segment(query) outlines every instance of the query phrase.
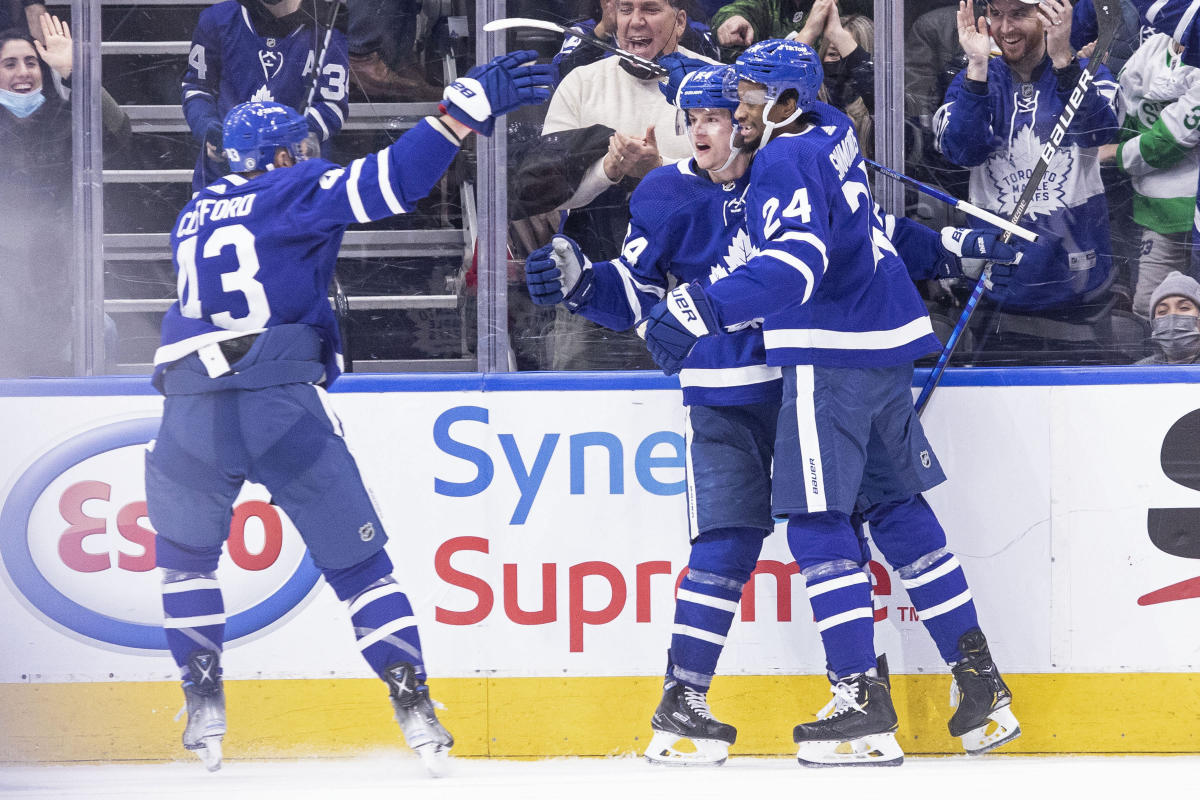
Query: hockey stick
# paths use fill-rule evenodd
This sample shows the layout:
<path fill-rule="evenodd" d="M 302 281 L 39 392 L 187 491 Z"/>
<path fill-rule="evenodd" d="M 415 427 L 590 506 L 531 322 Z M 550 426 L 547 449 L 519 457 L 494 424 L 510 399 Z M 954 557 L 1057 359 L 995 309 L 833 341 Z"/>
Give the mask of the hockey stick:
<path fill-rule="evenodd" d="M 650 77 L 662 77 L 669 74 L 665 68 L 652 61 L 633 54 L 607 41 L 557 23 L 536 19 L 515 17 L 490 21 L 483 26 L 483 31 L 492 32 L 516 28 L 535 28 L 550 31 L 577 38 L 585 42 L 617 55 L 647 71 Z"/>
<path fill-rule="evenodd" d="M 963 200 L 958 199 L 936 188 L 920 182 L 911 177 L 895 171 L 872 160 L 863 158 L 866 164 L 891 178 L 913 186 L 920 191 L 972 216 L 1032 243 L 1038 241 L 1038 235 L 1023 227 Z"/>
<path fill-rule="evenodd" d="M 1094 5 L 1097 16 L 1098 34 L 1093 54 L 1054 125 L 1048 140 L 1042 149 L 1025 188 L 1008 220 L 1015 223 L 1020 220 L 1029 206 L 1054 155 L 1091 86 L 1099 66 L 1106 60 L 1117 30 L 1118 18 L 1112 7 L 1116 0 L 1103 1 L 1097 0 Z M 917 414 L 922 414 L 939 383 L 958 343 L 978 304 L 990 282 L 990 265 L 986 265 L 967 300 L 965 306 L 916 401 Z M 1000 239 L 1004 243 L 1010 241 L 1012 235 L 1006 231 Z"/>
<path fill-rule="evenodd" d="M 305 114 L 313 102 L 320 79 L 320 74 L 324 66 L 341 0 L 330 0 L 330 11 L 329 18 L 325 26 L 325 34 L 323 40 L 319 39 L 320 29 L 317 10 L 317 0 L 312 1 L 312 16 L 314 24 L 314 66 L 310 75 L 304 105 L 300 110 L 301 114 Z"/>

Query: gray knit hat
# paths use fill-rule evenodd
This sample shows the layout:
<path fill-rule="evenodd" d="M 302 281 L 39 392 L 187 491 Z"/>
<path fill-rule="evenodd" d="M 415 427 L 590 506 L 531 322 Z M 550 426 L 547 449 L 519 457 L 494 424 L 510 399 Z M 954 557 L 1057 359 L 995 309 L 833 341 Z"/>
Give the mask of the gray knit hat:
<path fill-rule="evenodd" d="M 1152 317 L 1157 306 L 1164 298 L 1172 296 L 1181 296 L 1190 299 L 1200 310 L 1200 284 L 1196 280 L 1177 271 L 1172 271 L 1152 293 L 1149 309 Z"/>

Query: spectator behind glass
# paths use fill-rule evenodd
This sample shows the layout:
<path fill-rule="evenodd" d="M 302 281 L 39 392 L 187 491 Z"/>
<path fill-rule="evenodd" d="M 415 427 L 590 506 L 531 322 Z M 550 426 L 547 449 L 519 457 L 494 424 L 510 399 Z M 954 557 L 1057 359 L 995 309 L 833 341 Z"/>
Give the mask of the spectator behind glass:
<path fill-rule="evenodd" d="M 1067 0 L 1046 0 L 1038 6 L 1016 0 L 994 0 L 987 5 L 987 18 L 974 19 L 970 3 L 960 3 L 957 19 L 960 41 L 968 60 L 968 68 L 955 77 L 935 121 L 936 148 L 955 164 L 971 168 L 970 201 L 1005 218 L 1010 215 L 1083 69 L 1069 43 L 1071 15 Z M 1117 85 L 1104 65 L 1099 67 L 1094 82 L 1056 152 L 1022 223 L 1040 235 L 1039 243 L 1024 247 L 1024 256 L 1013 275 L 992 274 L 999 282 L 994 297 L 1010 311 L 1082 310 L 1087 304 L 1108 302 L 1112 266 L 1107 207 L 1095 148 L 1114 139 L 1118 123 L 1113 105 Z M 1001 50 L 1001 58 L 990 59 L 993 36 Z"/>
<path fill-rule="evenodd" d="M 723 60 L 732 61 L 746 47 L 756 42 L 772 38 L 785 38 L 803 30 L 802 26 L 811 29 L 811 36 L 801 36 L 801 40 L 813 46 L 823 27 L 824 16 L 820 16 L 821 24 L 814 28 L 810 25 L 810 15 L 818 13 L 816 6 L 829 4 L 828 0 L 736 0 L 713 13 L 710 24 L 722 49 Z M 837 13 L 858 14 L 873 18 L 874 0 L 843 0 Z"/>
<path fill-rule="evenodd" d="M 443 89 L 427 82 L 414 53 L 417 16 L 422 4 L 417 0 L 347 0 L 348 14 L 347 36 L 351 80 L 367 99 L 418 102 L 441 101 Z"/>
<path fill-rule="evenodd" d="M 577 67 L 591 63 L 614 54 L 599 47 L 569 36 L 551 62 L 558 67 L 560 80 Z M 616 43 L 616 9 L 618 0 L 594 0 L 591 18 L 572 24 L 571 28 L 585 34 Z M 719 50 L 708 26 L 689 18 L 688 23 L 679 41 L 681 47 L 711 59 L 719 58 Z"/>
<path fill-rule="evenodd" d="M 1194 279 L 1174 270 L 1155 290 L 1151 299 L 1153 314 L 1151 322 L 1151 342 L 1157 350 L 1155 354 L 1136 362 L 1140 365 L 1149 364 L 1190 364 L 1200 362 L 1200 284 Z"/>
<path fill-rule="evenodd" d="M 860 148 L 866 157 L 873 157 L 874 65 L 872 58 L 874 34 L 873 20 L 861 15 L 838 16 L 834 3 L 825 18 L 824 30 L 818 52 L 824 66 L 824 81 L 818 98 L 844 111 L 854 123 Z"/>
<path fill-rule="evenodd" d="M 46 41 L 44 45 L 17 29 L 0 32 L 0 271 L 5 289 L 0 295 L 0 322 L 6 334 L 0 348 L 0 377 L 60 376 L 71 374 L 72 298 L 72 129 L 69 105 L 55 91 L 48 89 L 48 68 L 52 68 L 68 83 L 72 70 L 72 44 L 67 24 L 47 14 L 41 20 Z"/>
<path fill-rule="evenodd" d="M 687 134 L 676 130 L 676 109 L 661 95 L 658 78 L 636 74 L 620 58 L 605 58 L 574 70 L 562 80 L 550 102 L 539 146 L 526 157 L 515 190 L 529 216 L 556 208 L 570 211 L 563 230 L 593 259 L 604 260 L 618 256 L 629 221 L 629 197 L 643 176 L 662 163 L 691 157 Z M 552 369 L 621 369 L 654 368 L 644 345 L 633 331 L 612 332 L 559 307 L 550 340 Z M 672 53 L 699 60 L 699 55 L 677 45 L 688 21 L 681 0 L 617 0 L 616 35 L 620 47 L 648 60 Z"/>
<path fill-rule="evenodd" d="M 245 101 L 275 101 L 302 111 L 326 158 L 330 138 L 340 131 L 347 114 L 348 59 L 344 34 L 335 30 L 331 37 L 310 106 L 311 69 L 305 70 L 314 60 L 315 38 L 325 36 L 321 24 L 312 18 L 310 4 L 297 0 L 226 0 L 201 11 L 189 53 L 188 66 L 182 81 L 182 107 L 193 137 L 201 144 L 193 179 L 193 191 L 197 191 L 228 173 L 222 142 L 222 121 L 230 109 Z"/>
<path fill-rule="evenodd" d="M 1195 122 L 1200 114 L 1200 69 L 1182 64 L 1180 56 L 1183 48 L 1166 34 L 1158 33 L 1149 37 L 1127 62 L 1119 77 L 1125 119 L 1120 143 L 1100 147 L 1101 160 L 1114 160 L 1119 169 L 1131 176 L 1133 185 L 1133 220 L 1143 229 L 1132 311 L 1148 319 L 1152 313 L 1151 295 L 1172 269 L 1189 262 L 1191 255 L 1190 238 L 1195 206 L 1195 192 L 1200 165 L 1200 133 Z"/>

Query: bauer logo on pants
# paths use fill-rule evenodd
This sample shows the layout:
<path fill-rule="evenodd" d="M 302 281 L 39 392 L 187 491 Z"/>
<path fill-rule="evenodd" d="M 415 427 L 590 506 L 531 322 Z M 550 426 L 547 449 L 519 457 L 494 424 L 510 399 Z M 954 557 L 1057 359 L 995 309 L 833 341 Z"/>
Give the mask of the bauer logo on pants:
<path fill-rule="evenodd" d="M 11 582 L 30 608 L 55 628 L 91 643 L 150 651 L 166 649 L 161 624 L 160 572 L 155 568 L 155 536 L 147 518 L 143 479 L 144 447 L 157 433 L 159 419 L 151 417 L 107 424 L 79 434 L 44 451 L 17 479 L 0 510 L 0 554 Z M 232 641 L 276 624 L 308 595 L 319 576 L 291 522 L 269 502 L 263 487 L 247 485 L 236 503 L 230 535 L 219 571 L 228 614 L 227 639 Z"/>

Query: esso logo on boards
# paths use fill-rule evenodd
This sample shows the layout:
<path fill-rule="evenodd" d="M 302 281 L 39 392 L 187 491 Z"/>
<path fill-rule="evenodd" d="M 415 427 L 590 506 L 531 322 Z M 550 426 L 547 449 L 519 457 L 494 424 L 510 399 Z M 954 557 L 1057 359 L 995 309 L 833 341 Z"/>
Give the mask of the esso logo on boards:
<path fill-rule="evenodd" d="M 167 649 L 162 627 L 161 572 L 155 568 L 155 534 L 147 517 L 143 480 L 145 445 L 158 434 L 158 416 L 113 423 L 94 428 L 57 445 L 38 457 L 14 484 L 0 511 L 0 557 L 13 585 L 28 604 L 57 625 L 92 642 L 144 650 Z M 218 570 L 227 614 L 226 641 L 232 641 L 275 625 L 307 596 L 320 577 L 292 523 L 272 504 L 264 487 L 248 483 L 237 499 L 229 537 Z"/>

